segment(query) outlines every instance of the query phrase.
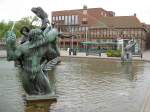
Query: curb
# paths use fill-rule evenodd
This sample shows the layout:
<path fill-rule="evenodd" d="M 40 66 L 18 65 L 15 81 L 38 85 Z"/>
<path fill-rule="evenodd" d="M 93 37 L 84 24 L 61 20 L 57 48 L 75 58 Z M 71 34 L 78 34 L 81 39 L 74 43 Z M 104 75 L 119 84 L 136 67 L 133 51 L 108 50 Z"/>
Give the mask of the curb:
<path fill-rule="evenodd" d="M 103 57 L 105 58 L 100 57 L 96 57 L 84 56 L 60 56 L 63 58 L 69 57 L 70 58 L 85 58 L 94 59 L 98 59 L 111 60 L 117 60 L 121 61 L 121 59 L 119 58 L 107 58 Z M 150 60 L 138 59 L 133 59 L 133 61 L 139 61 L 150 62 Z"/>
<path fill-rule="evenodd" d="M 97 59 L 110 60 L 117 60 L 121 61 L 120 58 L 108 58 L 102 57 L 98 57 L 84 56 L 68 56 L 62 55 L 64 56 L 59 56 L 63 58 L 69 57 L 67 58 L 86 58 L 93 59 Z M 137 61 L 150 62 L 150 60 L 142 59 L 133 59 L 133 61 Z M 6 56 L 4 55 L 0 55 L 0 58 L 6 58 Z"/>

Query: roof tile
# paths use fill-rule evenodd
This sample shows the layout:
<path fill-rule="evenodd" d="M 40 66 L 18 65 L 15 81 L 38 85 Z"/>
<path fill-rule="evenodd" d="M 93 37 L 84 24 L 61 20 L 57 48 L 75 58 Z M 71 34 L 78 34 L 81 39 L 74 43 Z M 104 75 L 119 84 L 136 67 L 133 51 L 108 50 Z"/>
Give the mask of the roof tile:
<path fill-rule="evenodd" d="M 136 16 L 115 16 L 113 17 L 101 17 L 93 27 L 106 28 L 142 28 L 143 27 L 141 22 L 140 22 Z"/>

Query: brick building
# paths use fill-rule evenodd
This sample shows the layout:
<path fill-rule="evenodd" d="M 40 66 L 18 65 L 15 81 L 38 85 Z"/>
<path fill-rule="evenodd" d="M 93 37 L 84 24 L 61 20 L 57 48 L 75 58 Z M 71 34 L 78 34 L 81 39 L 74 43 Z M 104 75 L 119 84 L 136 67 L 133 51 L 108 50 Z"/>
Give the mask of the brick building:
<path fill-rule="evenodd" d="M 150 24 L 147 24 L 143 23 L 143 25 L 147 33 L 146 34 L 146 42 L 145 46 L 146 44 L 146 49 L 150 49 L 150 43 L 149 45 L 150 41 Z"/>
<path fill-rule="evenodd" d="M 93 41 L 99 43 L 99 45 L 101 48 L 112 49 L 122 48 L 122 45 L 126 45 L 130 39 L 134 39 L 136 42 L 136 44 L 133 50 L 133 52 L 137 54 L 141 52 L 142 49 L 141 48 L 145 49 L 146 31 L 146 30 L 136 16 L 116 16 L 112 17 L 101 17 L 94 26 L 90 27 L 88 33 L 89 31 L 90 36 L 88 39 L 90 40 L 88 41 Z"/>
<path fill-rule="evenodd" d="M 143 26 L 136 16 L 137 15 L 131 16 L 115 16 L 115 13 L 112 11 L 107 11 L 101 8 L 88 8 L 84 5 L 83 9 L 72 10 L 56 11 L 52 12 L 52 22 L 54 22 L 56 27 L 61 31 L 66 33 L 67 34 L 72 34 L 76 36 L 71 39 L 67 39 L 59 40 L 60 42 L 60 48 L 65 48 L 65 49 L 70 47 L 73 48 L 79 48 L 81 49 L 86 47 L 80 43 L 87 41 L 86 42 L 90 41 L 91 42 L 95 42 L 98 44 L 95 46 L 91 46 L 94 47 L 99 47 L 107 49 L 116 49 L 121 47 L 121 42 L 124 47 L 126 43 L 127 44 L 130 39 L 134 39 L 137 43 L 134 49 L 132 50 L 136 53 L 141 52 L 141 48 L 145 49 L 145 44 L 146 32 L 145 28 Z"/>
<path fill-rule="evenodd" d="M 76 48 L 80 48 L 80 42 L 86 41 L 87 37 L 87 32 L 89 28 L 90 27 L 96 24 L 96 23 L 101 17 L 108 16 L 113 16 L 115 15 L 114 12 L 110 11 L 107 11 L 101 8 L 87 8 L 87 6 L 84 6 L 83 9 L 72 10 L 56 11 L 52 12 L 52 22 L 54 22 L 56 27 L 63 32 L 67 34 L 72 34 L 76 36 L 71 39 L 66 39 L 60 40 L 60 48 L 67 48 L 72 46 L 72 47 Z"/>

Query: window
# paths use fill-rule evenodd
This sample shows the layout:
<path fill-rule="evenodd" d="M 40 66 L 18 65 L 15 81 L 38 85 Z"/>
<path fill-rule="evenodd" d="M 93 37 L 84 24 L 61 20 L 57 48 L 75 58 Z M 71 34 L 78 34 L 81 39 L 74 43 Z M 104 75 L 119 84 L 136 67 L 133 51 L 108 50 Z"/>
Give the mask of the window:
<path fill-rule="evenodd" d="M 123 34 L 126 35 L 127 33 L 127 31 L 123 31 Z"/>
<path fill-rule="evenodd" d="M 107 42 L 107 39 L 102 39 L 102 42 Z"/>
<path fill-rule="evenodd" d="M 106 36 L 106 29 L 104 29 L 104 36 Z"/>
<path fill-rule="evenodd" d="M 78 32 L 78 27 L 74 27 L 75 29 L 74 28 L 75 32 Z"/>
<path fill-rule="evenodd" d="M 134 33 L 133 28 L 131 31 L 132 36 Z"/>
<path fill-rule="evenodd" d="M 64 20 L 64 16 L 62 16 L 62 20 Z"/>
<path fill-rule="evenodd" d="M 61 20 L 61 16 L 60 17 L 59 15 L 58 20 Z"/>
<path fill-rule="evenodd" d="M 68 25 L 71 25 L 71 16 L 68 16 Z"/>
<path fill-rule="evenodd" d="M 85 31 L 85 27 L 82 27 L 82 31 Z"/>
<path fill-rule="evenodd" d="M 99 37 L 100 34 L 99 30 L 97 30 L 97 34 Z"/>
<path fill-rule="evenodd" d="M 55 16 L 54 17 L 53 15 L 52 20 L 55 21 Z"/>
<path fill-rule="evenodd" d="M 81 27 L 79 27 L 79 31 L 81 31 Z"/>
<path fill-rule="evenodd" d="M 65 25 L 67 25 L 68 21 L 68 17 L 66 15 L 65 17 Z"/>
<path fill-rule="evenodd" d="M 82 33 L 81 38 L 84 38 L 84 34 L 83 35 Z"/>
<path fill-rule="evenodd" d="M 91 31 L 90 36 L 93 37 L 93 31 Z"/>
<path fill-rule="evenodd" d="M 76 16 L 72 15 L 72 25 L 75 24 L 75 17 Z"/>
<path fill-rule="evenodd" d="M 110 35 L 109 29 L 106 29 L 106 34 L 107 36 Z"/>
<path fill-rule="evenodd" d="M 88 27 L 85 27 L 86 32 L 88 29 Z"/>
<path fill-rule="evenodd" d="M 100 35 L 103 36 L 103 29 L 100 30 Z"/>
<path fill-rule="evenodd" d="M 75 24 L 78 24 L 79 22 L 78 15 L 75 15 Z"/>
<path fill-rule="evenodd" d="M 71 26 L 69 26 L 67 31 L 70 32 L 71 32 Z"/>
<path fill-rule="evenodd" d="M 58 21 L 58 16 L 56 16 L 55 20 Z"/>
<path fill-rule="evenodd" d="M 73 26 L 72 28 L 72 32 L 75 32 L 75 28 Z"/>
<path fill-rule="evenodd" d="M 113 32 L 110 28 L 110 35 L 113 35 Z"/>
<path fill-rule="evenodd" d="M 93 35 L 95 39 L 96 37 L 96 30 L 94 30 L 93 34 L 95 35 Z"/>

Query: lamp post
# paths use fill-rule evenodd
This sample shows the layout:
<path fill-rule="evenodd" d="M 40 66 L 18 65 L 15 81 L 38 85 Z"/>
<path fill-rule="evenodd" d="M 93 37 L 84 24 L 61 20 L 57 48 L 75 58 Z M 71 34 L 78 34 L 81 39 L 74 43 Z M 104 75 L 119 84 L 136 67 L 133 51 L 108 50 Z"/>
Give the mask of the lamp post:
<path fill-rule="evenodd" d="M 74 50 L 73 42 L 74 42 L 73 38 L 74 40 L 73 36 L 72 36 L 71 41 L 71 51 L 73 55 L 73 48 Z M 73 28 L 74 27 L 70 26 L 70 30 L 71 34 L 72 35 L 73 35 Z"/>
<path fill-rule="evenodd" d="M 73 44 L 73 40 L 74 36 L 72 36 L 72 47 L 71 47 L 73 51 L 73 46 L 74 48 Z"/>
<path fill-rule="evenodd" d="M 86 27 L 86 55 L 87 57 L 88 53 L 87 49 L 88 51 L 87 47 L 87 43 L 88 33 L 88 27 Z"/>
<path fill-rule="evenodd" d="M 88 55 L 87 52 L 88 48 L 87 50 L 87 43 L 88 33 L 87 35 L 88 31 L 88 19 L 87 21 L 88 17 L 88 13 L 87 10 L 88 12 L 87 7 L 85 4 L 83 7 L 83 20 L 82 21 L 85 26 L 85 35 L 86 47 L 85 45 L 86 53 L 86 57 Z"/>

